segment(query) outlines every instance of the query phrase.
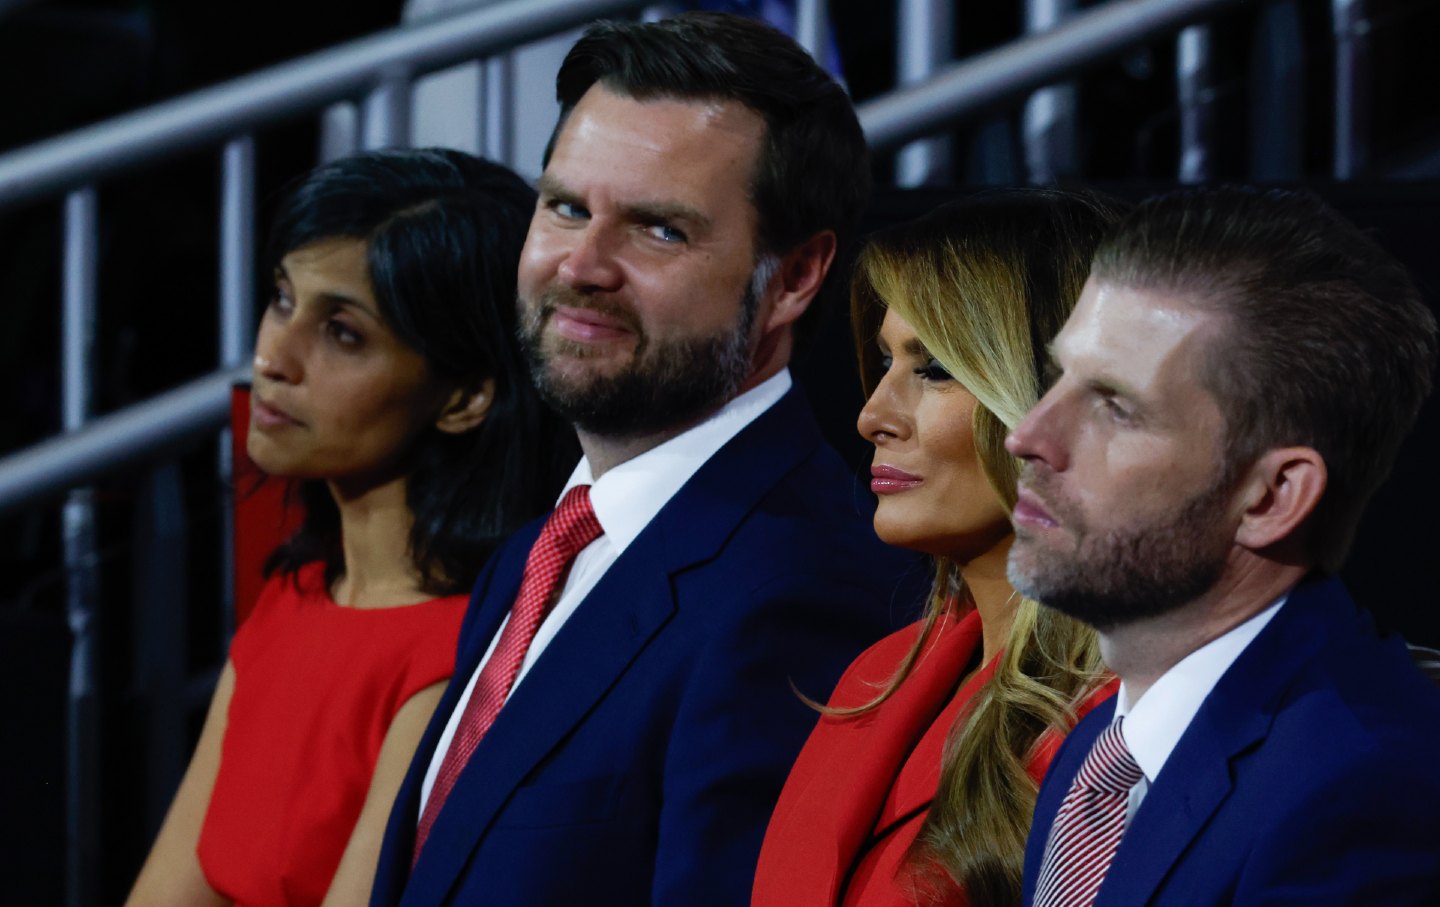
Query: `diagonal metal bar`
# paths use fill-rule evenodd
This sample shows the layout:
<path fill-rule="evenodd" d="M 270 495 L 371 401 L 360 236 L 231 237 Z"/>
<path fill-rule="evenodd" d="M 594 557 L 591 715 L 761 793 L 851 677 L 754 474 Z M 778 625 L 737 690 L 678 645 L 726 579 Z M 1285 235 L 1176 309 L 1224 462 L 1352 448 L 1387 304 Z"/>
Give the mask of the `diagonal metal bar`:
<path fill-rule="evenodd" d="M 161 157 L 214 144 L 273 122 L 313 111 L 335 101 L 359 97 L 395 71 L 419 74 L 507 49 L 601 17 L 632 13 L 648 5 L 636 0 L 515 0 L 358 40 L 0 156 L 0 208 L 51 195 Z"/>
<path fill-rule="evenodd" d="M 1015 101 L 1027 93 L 1106 60 L 1137 45 L 1175 32 L 1182 28 L 1247 0 L 1115 0 L 1077 15 L 1049 32 L 1033 35 L 950 66 L 935 78 L 859 105 L 858 112 L 871 148 L 889 148 L 933 132 L 945 125 L 1005 103 Z"/>

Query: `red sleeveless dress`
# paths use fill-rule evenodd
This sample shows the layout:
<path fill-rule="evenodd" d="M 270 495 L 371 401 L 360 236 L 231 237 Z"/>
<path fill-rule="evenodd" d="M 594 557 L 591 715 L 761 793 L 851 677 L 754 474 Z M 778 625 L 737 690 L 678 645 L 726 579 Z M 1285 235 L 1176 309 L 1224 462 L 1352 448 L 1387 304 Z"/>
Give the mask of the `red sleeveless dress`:
<path fill-rule="evenodd" d="M 230 653 L 236 676 L 217 778 L 200 837 L 198 857 L 211 887 L 243 907 L 320 904 L 325 895 L 363 805 L 384 736 L 399 708 L 419 690 L 447 678 L 453 671 L 456 643 L 468 596 L 458 595 L 400 607 L 367 609 L 336 605 L 325 586 L 322 563 L 303 566 L 293 582 L 276 576 L 265 585 L 254 610 L 235 636 Z"/>

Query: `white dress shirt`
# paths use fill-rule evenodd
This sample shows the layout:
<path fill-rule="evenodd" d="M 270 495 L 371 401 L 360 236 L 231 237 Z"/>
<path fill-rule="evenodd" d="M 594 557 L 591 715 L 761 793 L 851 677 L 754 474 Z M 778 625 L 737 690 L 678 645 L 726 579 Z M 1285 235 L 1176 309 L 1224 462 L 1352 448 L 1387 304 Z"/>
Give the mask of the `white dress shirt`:
<path fill-rule="evenodd" d="M 607 471 L 598 479 L 593 479 L 589 461 L 582 457 L 557 501 L 574 485 L 591 484 L 589 498 L 604 533 L 579 553 L 573 563 L 559 597 L 538 628 L 508 696 L 513 694 L 539 656 L 580 604 L 629 545 L 694 473 L 730 440 L 783 397 L 793 384 L 789 371 L 783 370 L 732 400 L 707 419 L 678 436 Z M 489 659 L 505 627 L 502 622 L 471 677 L 435 749 L 422 784 L 418 817 L 422 815 L 441 765 L 483 667 Z"/>
<path fill-rule="evenodd" d="M 1115 720 L 1125 719 L 1121 732 L 1127 747 L 1144 774 L 1130 791 L 1126 824 L 1132 821 L 1151 784 L 1158 775 L 1203 702 L 1235 660 L 1275 615 L 1288 598 L 1288 593 L 1264 610 L 1188 655 L 1165 672 L 1136 702 L 1132 702 L 1128 688 L 1122 679 L 1117 696 Z"/>

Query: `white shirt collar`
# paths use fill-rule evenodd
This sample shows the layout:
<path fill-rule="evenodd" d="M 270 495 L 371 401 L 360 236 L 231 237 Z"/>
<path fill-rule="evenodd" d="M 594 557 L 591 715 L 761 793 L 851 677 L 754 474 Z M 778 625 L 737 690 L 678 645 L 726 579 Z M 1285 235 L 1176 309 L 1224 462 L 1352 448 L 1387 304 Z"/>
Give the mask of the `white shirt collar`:
<path fill-rule="evenodd" d="M 603 530 L 618 555 L 634 540 L 675 493 L 721 448 L 745 427 L 784 396 L 793 384 L 788 368 L 731 400 L 705 420 L 677 436 L 612 468 L 597 480 L 592 480 L 592 472 L 587 457 L 580 460 L 560 496 L 575 485 L 591 484 L 590 500 Z"/>
<path fill-rule="evenodd" d="M 1264 610 L 1188 655 L 1165 672 L 1142 696 L 1138 702 L 1132 702 L 1126 685 L 1122 680 L 1116 700 L 1116 719 L 1125 718 L 1122 733 L 1127 746 L 1148 781 L 1153 782 L 1205 699 L 1235 660 L 1275 615 L 1288 598 L 1287 592 Z"/>

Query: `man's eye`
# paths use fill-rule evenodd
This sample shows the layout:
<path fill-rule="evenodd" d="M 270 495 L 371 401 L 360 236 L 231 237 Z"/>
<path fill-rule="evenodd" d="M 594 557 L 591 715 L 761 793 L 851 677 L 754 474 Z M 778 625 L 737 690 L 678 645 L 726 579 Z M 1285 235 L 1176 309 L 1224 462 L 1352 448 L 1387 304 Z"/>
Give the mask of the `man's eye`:
<path fill-rule="evenodd" d="M 1116 420 L 1122 422 L 1128 422 L 1132 421 L 1133 416 L 1129 409 L 1124 406 L 1113 396 L 1106 396 L 1102 398 L 1104 407 L 1109 415 Z"/>
<path fill-rule="evenodd" d="M 934 358 L 930 358 L 924 365 L 914 370 L 915 374 L 928 381 L 948 381 L 954 379 L 949 371 Z"/>
<path fill-rule="evenodd" d="M 588 216 L 588 211 L 580 205 L 571 202 L 560 200 L 553 200 L 550 204 L 550 209 L 562 218 L 574 220 L 577 219 L 582 219 Z"/>
<path fill-rule="evenodd" d="M 655 238 L 667 243 L 684 243 L 689 239 L 684 232 L 665 224 L 653 224 L 646 227 L 646 231 Z"/>

